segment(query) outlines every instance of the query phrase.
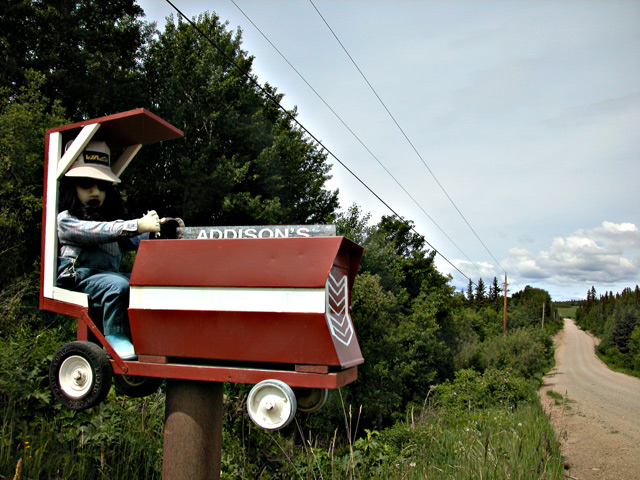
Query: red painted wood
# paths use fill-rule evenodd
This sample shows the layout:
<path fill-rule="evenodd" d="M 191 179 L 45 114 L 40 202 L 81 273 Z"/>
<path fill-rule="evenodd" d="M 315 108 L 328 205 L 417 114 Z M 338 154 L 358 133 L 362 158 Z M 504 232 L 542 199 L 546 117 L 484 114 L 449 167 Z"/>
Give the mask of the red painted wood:
<path fill-rule="evenodd" d="M 337 354 L 323 314 L 231 312 L 162 311 L 129 309 L 129 314 L 132 338 L 137 354 L 239 361 L 341 366 L 345 367 L 363 362 L 359 347 L 350 357 L 340 358 Z"/>
<path fill-rule="evenodd" d="M 139 355 L 138 358 L 139 361 L 144 363 L 165 364 L 169 363 L 168 361 L 168 357 L 162 356 Z"/>
<path fill-rule="evenodd" d="M 364 362 L 352 324 L 344 323 L 334 335 L 345 333 L 343 340 L 353 339 L 342 343 L 331 334 L 325 314 L 259 312 L 183 311 L 178 304 L 175 310 L 129 309 L 129 315 L 134 345 L 138 354 L 251 362 L 264 362 L 294 364 L 329 365 L 349 368 Z M 130 283 L 137 286 L 292 288 L 324 288 L 333 269 L 352 284 L 362 252 L 361 247 L 342 237 L 320 237 L 316 238 L 260 239 L 204 239 L 144 241 L 138 252 Z M 336 320 L 346 322 L 347 318 L 343 315 Z"/>
<path fill-rule="evenodd" d="M 47 134 L 57 132 L 63 132 L 65 139 L 75 137 L 82 127 L 97 123 L 102 124 L 99 131 L 104 137 L 111 148 L 120 148 L 137 144 L 149 144 L 182 137 L 185 133 L 144 108 L 137 109 L 97 118 L 57 127 L 47 130 Z"/>
<path fill-rule="evenodd" d="M 78 305 L 60 301 L 47 298 L 41 298 L 41 303 L 40 308 L 46 310 L 68 316 L 79 318 L 83 317 L 84 315 L 88 315 L 88 309 L 84 307 Z"/>
<path fill-rule="evenodd" d="M 130 285 L 155 286 L 201 286 L 224 287 L 272 287 L 323 288 L 339 251 L 343 263 L 346 256 L 359 262 L 363 248 L 343 237 L 315 237 L 314 238 L 212 239 L 149 240 L 141 242 L 131 276 Z M 355 278 L 357 267 L 349 271 L 350 277 Z"/>
<path fill-rule="evenodd" d="M 177 364 L 163 364 L 133 362 L 124 362 L 128 368 L 128 375 L 147 376 L 165 378 L 174 378 L 190 380 L 224 382 L 248 384 L 256 384 L 263 380 L 272 379 L 281 380 L 291 387 L 302 388 L 318 388 L 337 389 L 357 379 L 357 366 L 334 373 L 322 374 L 298 372 L 293 371 L 213 366 L 204 366 Z M 114 373 L 119 374 L 123 373 L 116 364 L 112 361 Z"/>
<path fill-rule="evenodd" d="M 357 339 L 347 347 L 336 342 L 330 333 L 324 314 L 172 311 L 130 310 L 134 345 L 141 356 L 193 358 L 247 362 L 247 367 L 225 367 L 170 363 L 124 362 L 107 347 L 114 358 L 111 362 L 115 373 L 193 380 L 255 384 L 266 379 L 280 379 L 292 387 L 309 388 L 338 388 L 357 379 L 357 365 L 363 362 Z M 342 237 L 267 239 L 173 240 L 143 241 L 134 266 L 131 284 L 145 286 L 189 286 L 279 288 L 323 288 L 332 269 L 339 268 L 346 271 L 350 290 L 356 275 L 362 252 L 361 247 Z M 59 131 L 63 136 L 63 145 L 78 134 L 85 125 L 101 123 L 100 133 L 107 138 L 112 148 L 151 143 L 182 137 L 184 133 L 143 108 L 49 129 L 45 141 L 45 172 L 49 167 L 49 135 Z M 78 318 L 78 339 L 87 340 L 91 331 L 104 346 L 104 337 L 96 328 L 87 308 L 46 298 L 40 293 L 40 308 Z M 249 368 L 252 362 L 290 365 L 291 370 Z M 47 186 L 45 174 L 43 224 L 46 219 Z M 316 373 L 327 371 L 327 365 L 342 368 L 338 373 Z M 315 371 L 293 371 L 296 364 L 303 370 Z M 41 240 L 43 256 L 45 235 Z M 44 283 L 43 270 L 40 284 Z"/>
<path fill-rule="evenodd" d="M 327 374 L 329 371 L 329 367 L 324 365 L 295 365 L 295 371 L 298 372 L 308 373 Z"/>

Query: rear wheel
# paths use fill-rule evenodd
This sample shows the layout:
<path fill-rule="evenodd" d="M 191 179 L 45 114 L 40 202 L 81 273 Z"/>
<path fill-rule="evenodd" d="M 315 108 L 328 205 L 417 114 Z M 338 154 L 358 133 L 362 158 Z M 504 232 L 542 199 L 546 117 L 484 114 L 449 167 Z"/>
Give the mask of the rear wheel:
<path fill-rule="evenodd" d="M 297 403 L 297 409 L 302 412 L 308 413 L 313 412 L 321 408 L 326 403 L 329 393 L 328 389 L 316 388 L 302 388 L 295 390 Z"/>
<path fill-rule="evenodd" d="M 49 375 L 50 386 L 54 395 L 63 406 L 75 410 L 83 410 L 95 406 L 105 399 L 111 387 L 112 375 L 112 369 L 106 353 L 102 348 L 92 342 L 78 341 L 66 344 L 55 353 L 51 363 Z"/>
<path fill-rule="evenodd" d="M 145 397 L 156 392 L 162 384 L 163 378 L 128 375 L 113 375 L 113 382 L 117 392 L 120 394 L 135 398 Z"/>

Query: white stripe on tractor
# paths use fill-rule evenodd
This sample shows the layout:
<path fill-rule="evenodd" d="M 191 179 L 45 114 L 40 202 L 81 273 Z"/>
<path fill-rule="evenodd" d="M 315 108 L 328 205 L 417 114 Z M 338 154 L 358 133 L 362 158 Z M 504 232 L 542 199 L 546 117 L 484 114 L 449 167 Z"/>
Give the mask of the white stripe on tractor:
<path fill-rule="evenodd" d="M 130 297 L 130 308 L 137 309 L 164 310 L 215 311 L 302 313 L 325 313 L 325 290 L 316 288 L 254 288 L 188 287 L 139 286 L 131 286 Z"/>

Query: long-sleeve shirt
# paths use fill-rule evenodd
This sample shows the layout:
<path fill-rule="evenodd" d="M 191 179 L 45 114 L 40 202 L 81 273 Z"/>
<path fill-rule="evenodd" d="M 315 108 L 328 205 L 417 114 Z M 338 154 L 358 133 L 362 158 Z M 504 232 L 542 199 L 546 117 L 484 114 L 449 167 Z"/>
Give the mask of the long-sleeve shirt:
<path fill-rule="evenodd" d="M 141 240 L 149 238 L 149 234 L 138 234 L 137 220 L 118 220 L 106 222 L 82 220 L 70 214 L 66 209 L 57 216 L 57 229 L 59 244 L 60 263 L 74 262 L 76 268 L 84 267 L 105 270 L 118 271 L 124 251 L 136 250 Z"/>

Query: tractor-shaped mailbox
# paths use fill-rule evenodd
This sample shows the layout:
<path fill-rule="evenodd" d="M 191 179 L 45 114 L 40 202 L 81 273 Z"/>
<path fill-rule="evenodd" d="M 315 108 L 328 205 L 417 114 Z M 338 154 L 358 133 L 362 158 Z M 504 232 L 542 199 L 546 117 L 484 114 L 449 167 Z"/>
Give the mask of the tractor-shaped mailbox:
<path fill-rule="evenodd" d="M 143 396 L 156 391 L 164 378 L 203 381 L 254 384 L 247 399 L 248 414 L 257 425 L 267 429 L 280 429 L 289 423 L 297 411 L 314 411 L 324 403 L 329 389 L 336 389 L 357 379 L 357 367 L 363 360 L 349 310 L 350 294 L 362 252 L 360 246 L 323 228 L 326 236 L 312 236 L 313 229 L 303 229 L 301 236 L 290 236 L 286 227 L 275 234 L 268 228 L 253 230 L 252 238 L 220 238 L 206 233 L 188 238 L 141 241 L 130 279 L 129 317 L 132 340 L 139 358 L 135 361 L 123 361 L 111 347 L 99 329 L 100 313 L 91 309 L 88 295 L 56 287 L 57 239 L 56 227 L 58 182 L 98 129 L 113 149 L 124 151 L 112 169 L 119 177 L 142 145 L 182 137 L 182 132 L 143 108 L 48 130 L 46 135 L 40 308 L 78 318 L 77 341 L 62 346 L 52 360 L 50 375 L 51 389 L 64 406 L 78 410 L 94 406 L 105 398 L 113 381 L 119 392 L 132 396 Z M 63 146 L 72 141 L 64 153 Z"/>

